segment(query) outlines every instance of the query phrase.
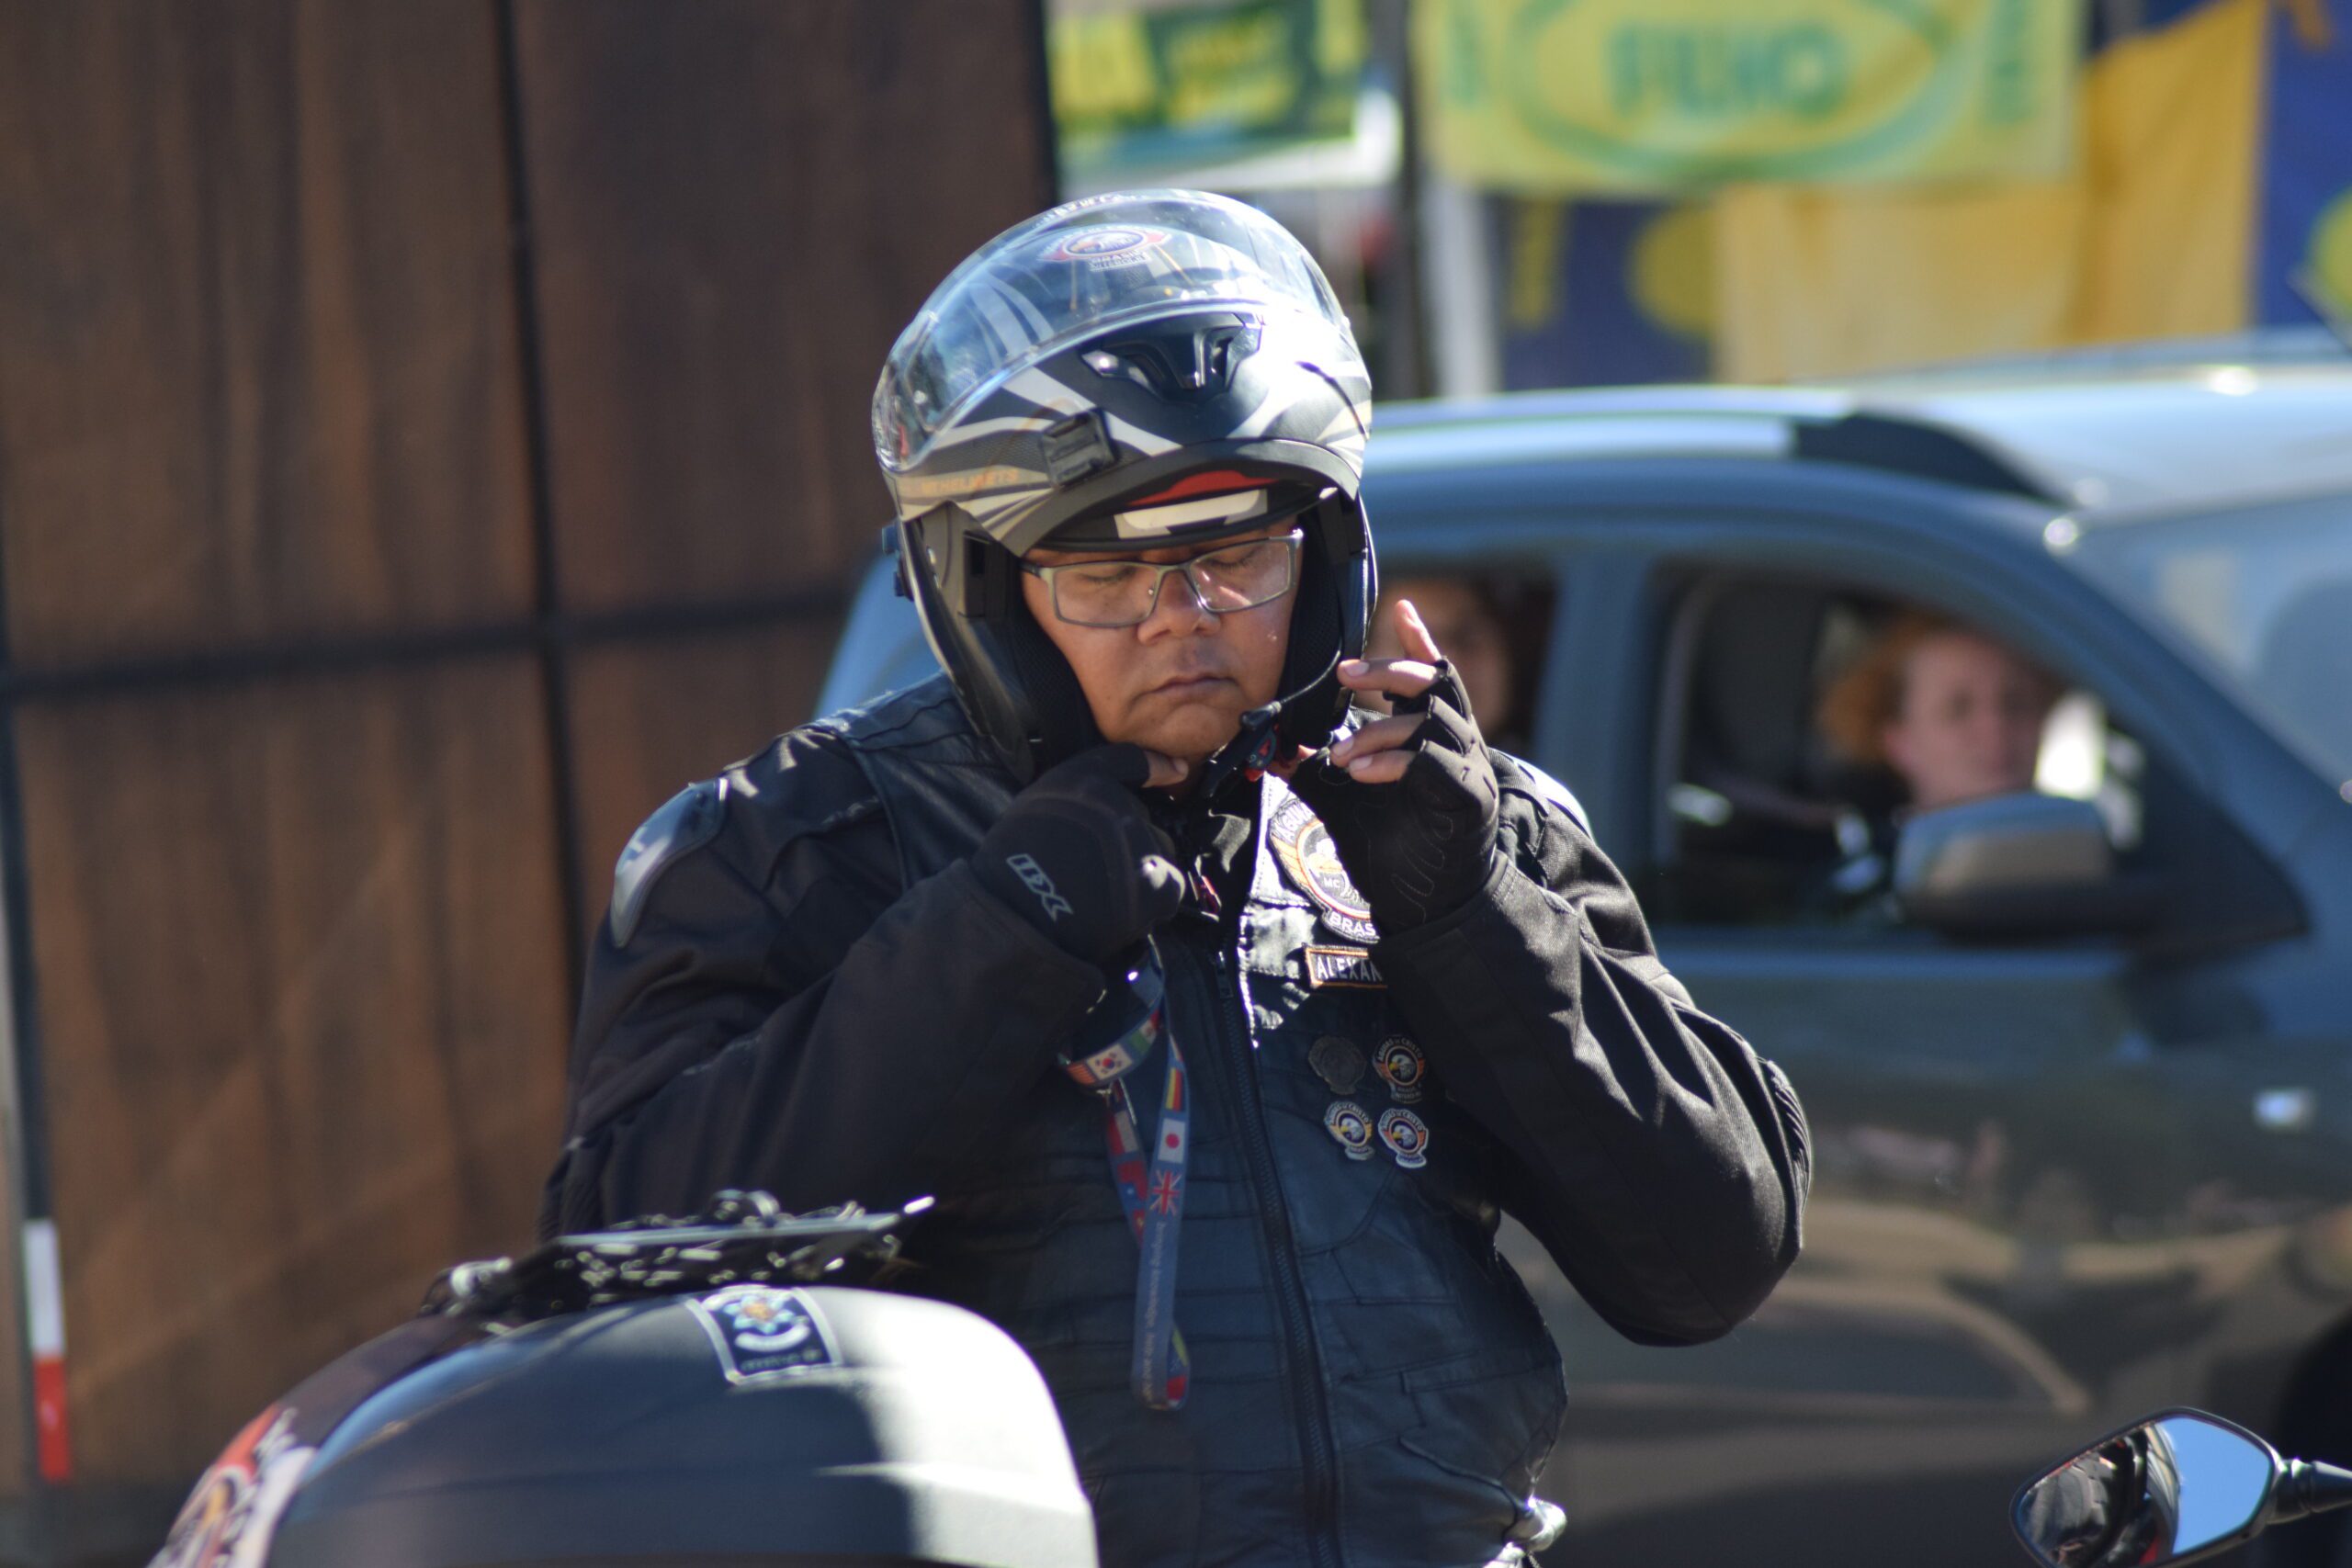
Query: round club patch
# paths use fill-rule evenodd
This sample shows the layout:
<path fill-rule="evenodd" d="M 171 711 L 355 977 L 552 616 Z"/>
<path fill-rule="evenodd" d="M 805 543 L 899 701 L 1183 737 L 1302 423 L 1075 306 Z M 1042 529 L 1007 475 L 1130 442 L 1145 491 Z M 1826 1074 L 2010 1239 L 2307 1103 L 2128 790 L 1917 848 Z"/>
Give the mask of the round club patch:
<path fill-rule="evenodd" d="M 1419 1101 L 1427 1074 L 1426 1060 L 1419 1047 L 1408 1038 L 1400 1035 L 1388 1038 L 1380 1048 L 1375 1058 L 1375 1068 L 1397 1102 L 1408 1104 Z"/>
<path fill-rule="evenodd" d="M 1367 902 L 1352 884 L 1326 828 L 1303 799 L 1294 795 L 1284 799 L 1270 821 L 1268 831 L 1287 879 L 1317 906 L 1323 924 L 1359 942 L 1374 943 L 1381 939 Z"/>
<path fill-rule="evenodd" d="M 1334 1100 L 1325 1112 L 1324 1122 L 1327 1129 L 1342 1146 L 1350 1159 L 1361 1161 L 1371 1159 L 1374 1131 L 1369 1114 L 1354 1101 L 1342 1099 Z"/>
<path fill-rule="evenodd" d="M 1429 1130 L 1420 1118 L 1410 1111 L 1396 1108 L 1388 1111 L 1380 1119 L 1377 1129 L 1380 1139 L 1389 1149 L 1400 1168 L 1418 1168 L 1426 1164 L 1426 1152 L 1429 1142 Z"/>
<path fill-rule="evenodd" d="M 1308 1054 L 1309 1066 L 1335 1094 L 1342 1099 L 1352 1095 L 1363 1079 L 1365 1065 L 1364 1054 L 1351 1042 L 1339 1036 L 1324 1036 L 1317 1040 Z"/>

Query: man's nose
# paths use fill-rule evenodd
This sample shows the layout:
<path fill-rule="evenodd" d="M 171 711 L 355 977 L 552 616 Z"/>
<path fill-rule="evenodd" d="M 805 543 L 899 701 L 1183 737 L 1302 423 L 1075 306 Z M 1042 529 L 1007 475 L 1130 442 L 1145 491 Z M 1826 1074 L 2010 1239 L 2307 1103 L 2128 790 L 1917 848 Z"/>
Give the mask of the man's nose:
<path fill-rule="evenodd" d="M 1158 600 L 1152 611 L 1138 628 L 1138 636 L 1146 641 L 1164 636 L 1194 634 L 1213 628 L 1217 619 L 1189 576 L 1182 570 L 1167 573 L 1160 582 Z"/>

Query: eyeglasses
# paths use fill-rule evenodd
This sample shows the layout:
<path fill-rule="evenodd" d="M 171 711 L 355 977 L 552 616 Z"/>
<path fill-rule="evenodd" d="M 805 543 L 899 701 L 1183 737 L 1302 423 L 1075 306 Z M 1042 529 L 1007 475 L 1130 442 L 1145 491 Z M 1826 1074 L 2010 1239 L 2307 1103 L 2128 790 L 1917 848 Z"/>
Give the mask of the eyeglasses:
<path fill-rule="evenodd" d="M 1162 586 L 1170 574 L 1182 573 L 1201 606 L 1216 615 L 1265 604 L 1286 594 L 1294 584 L 1302 534 L 1296 531 L 1227 546 L 1176 563 L 1158 564 L 1138 560 L 1107 559 L 1044 566 L 1022 562 L 1023 570 L 1046 581 L 1056 614 L 1063 622 L 1093 627 L 1116 628 L 1140 625 L 1154 613 Z"/>

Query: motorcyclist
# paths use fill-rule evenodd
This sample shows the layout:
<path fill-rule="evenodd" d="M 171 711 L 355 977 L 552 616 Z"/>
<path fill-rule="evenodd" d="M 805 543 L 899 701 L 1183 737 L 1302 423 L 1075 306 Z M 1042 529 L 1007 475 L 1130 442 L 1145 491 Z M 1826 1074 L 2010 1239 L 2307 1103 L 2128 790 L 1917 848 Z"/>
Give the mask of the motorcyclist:
<path fill-rule="evenodd" d="M 1074 201 L 1000 235 L 946 279 L 892 350 L 875 399 L 874 440 L 896 504 L 900 571 L 944 675 L 801 728 L 668 804 L 630 841 L 594 951 L 574 1057 L 566 1145 L 548 1185 L 545 1228 L 578 1229 L 644 1211 L 686 1212 L 716 1187 L 767 1187 L 791 1208 L 936 1193 L 903 1286 L 977 1309 L 1013 1333 L 1051 1385 L 1095 1512 L 1105 1563 L 1270 1562 L 1409 1568 L 1516 1560 L 1558 1523 L 1531 1490 L 1564 1415 L 1557 1350 L 1492 1237 L 1500 1210 L 1522 1219 L 1602 1317 L 1644 1344 L 1719 1337 L 1754 1310 L 1796 1255 L 1809 1170 L 1802 1115 L 1786 1080 L 1691 999 L 1657 961 L 1638 908 L 1564 787 L 1484 742 L 1459 682 L 1410 612 L 1398 612 L 1403 659 L 1363 659 L 1374 571 L 1358 486 L 1371 387 L 1343 314 L 1306 252 L 1262 214 L 1200 193 L 1145 192 Z M 1351 714 L 1351 694 L 1388 695 L 1393 717 Z"/>

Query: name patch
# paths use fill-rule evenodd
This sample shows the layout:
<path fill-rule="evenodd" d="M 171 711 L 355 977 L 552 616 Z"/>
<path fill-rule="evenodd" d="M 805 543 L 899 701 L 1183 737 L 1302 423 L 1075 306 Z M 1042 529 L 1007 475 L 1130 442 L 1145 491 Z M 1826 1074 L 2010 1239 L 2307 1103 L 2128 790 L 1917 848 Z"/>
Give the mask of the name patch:
<path fill-rule="evenodd" d="M 1311 989 L 1331 986 L 1363 988 L 1385 988 L 1386 983 L 1369 953 L 1364 949 L 1309 946 L 1305 950 L 1307 982 Z"/>

